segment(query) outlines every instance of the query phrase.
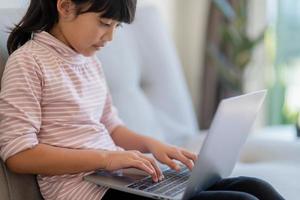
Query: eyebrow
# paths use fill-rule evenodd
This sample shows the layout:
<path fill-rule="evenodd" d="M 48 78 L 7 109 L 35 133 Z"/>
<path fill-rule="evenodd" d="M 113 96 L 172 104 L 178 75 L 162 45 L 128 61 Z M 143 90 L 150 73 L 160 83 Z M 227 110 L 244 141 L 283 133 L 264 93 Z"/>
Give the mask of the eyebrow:
<path fill-rule="evenodd" d="M 116 20 L 108 18 L 103 18 L 105 17 L 98 16 L 99 20 L 108 19 L 108 20 L 112 20 L 116 21 Z M 123 27 L 123 23 L 122 22 L 118 22 L 116 26 L 119 27 Z"/>

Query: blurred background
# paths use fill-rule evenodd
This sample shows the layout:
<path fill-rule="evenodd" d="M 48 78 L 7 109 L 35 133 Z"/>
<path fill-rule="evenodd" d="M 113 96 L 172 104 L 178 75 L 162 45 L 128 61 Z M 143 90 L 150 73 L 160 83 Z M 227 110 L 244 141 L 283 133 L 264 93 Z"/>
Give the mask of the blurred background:
<path fill-rule="evenodd" d="M 276 131 L 276 136 L 286 140 L 299 134 L 300 87 L 300 43 L 297 37 L 300 33 L 300 1 L 294 0 L 193 0 L 138 0 L 139 6 L 150 4 L 157 6 L 176 46 L 178 54 L 181 60 L 185 76 L 201 129 L 208 129 L 220 99 L 261 89 L 268 89 L 268 96 L 255 127 Z M 23 7 L 28 4 L 28 0 L 0 0 L 0 7 Z"/>
<path fill-rule="evenodd" d="M 224 98 L 261 89 L 268 89 L 268 95 L 267 99 L 255 127 L 264 128 L 264 132 L 272 133 L 272 137 L 289 140 L 299 134 L 300 88 L 300 64 L 299 60 L 300 54 L 300 44 L 298 36 L 300 32 L 300 1 L 294 0 L 188 0 L 152 1 L 151 2 L 159 7 L 172 34 L 180 56 L 201 129 L 208 128 L 219 101 Z"/>

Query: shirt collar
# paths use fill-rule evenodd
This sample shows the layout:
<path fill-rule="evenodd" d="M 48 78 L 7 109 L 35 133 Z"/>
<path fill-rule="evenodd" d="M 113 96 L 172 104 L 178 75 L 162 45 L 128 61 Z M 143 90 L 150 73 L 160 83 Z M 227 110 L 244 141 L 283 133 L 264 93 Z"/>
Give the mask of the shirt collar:
<path fill-rule="evenodd" d="M 89 57 L 86 57 L 78 53 L 74 50 L 65 44 L 61 41 L 56 38 L 49 33 L 45 31 L 41 31 L 43 32 L 35 33 L 33 39 L 33 40 L 37 42 L 48 49 L 53 52 L 59 57 L 63 59 L 68 62 L 70 62 L 74 64 L 82 64 L 87 62 L 87 58 Z"/>

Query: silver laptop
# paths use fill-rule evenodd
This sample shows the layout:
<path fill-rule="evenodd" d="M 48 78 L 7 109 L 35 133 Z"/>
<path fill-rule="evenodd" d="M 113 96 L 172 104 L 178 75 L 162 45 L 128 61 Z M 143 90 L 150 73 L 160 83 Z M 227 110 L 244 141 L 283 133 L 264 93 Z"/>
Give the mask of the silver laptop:
<path fill-rule="evenodd" d="M 114 189 L 130 193 L 155 199 L 177 199 L 188 200 L 197 193 L 207 189 L 222 178 L 226 178 L 231 174 L 239 155 L 243 145 L 245 142 L 260 108 L 266 95 L 266 90 L 255 92 L 222 100 L 217 110 L 210 128 L 198 155 L 198 159 L 192 171 L 189 171 L 186 167 L 182 167 L 181 171 L 178 173 L 166 167 L 162 168 L 165 178 L 163 181 L 157 183 L 153 182 L 151 177 L 146 175 L 138 170 L 124 170 L 112 173 L 104 171 L 99 171 L 93 174 L 86 176 L 85 179 L 94 183 Z"/>

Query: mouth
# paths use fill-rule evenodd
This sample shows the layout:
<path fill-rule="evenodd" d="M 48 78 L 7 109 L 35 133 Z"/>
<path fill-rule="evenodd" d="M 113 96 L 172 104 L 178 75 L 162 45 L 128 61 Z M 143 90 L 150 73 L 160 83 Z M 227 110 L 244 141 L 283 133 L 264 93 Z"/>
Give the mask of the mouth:
<path fill-rule="evenodd" d="M 103 48 L 105 45 L 93 45 L 94 48 L 98 50 Z"/>

